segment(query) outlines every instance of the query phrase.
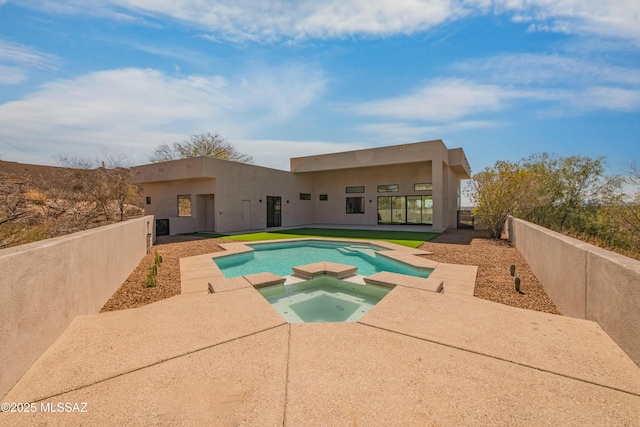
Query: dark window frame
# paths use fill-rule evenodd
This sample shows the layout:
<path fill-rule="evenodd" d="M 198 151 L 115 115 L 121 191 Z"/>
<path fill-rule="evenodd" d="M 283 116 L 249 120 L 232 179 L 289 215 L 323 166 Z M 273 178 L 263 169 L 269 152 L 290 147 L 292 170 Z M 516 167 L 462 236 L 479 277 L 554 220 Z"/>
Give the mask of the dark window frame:
<path fill-rule="evenodd" d="M 377 188 L 377 192 L 379 193 L 392 192 L 398 192 L 399 190 L 399 185 L 397 184 L 387 184 L 383 185 L 378 185 Z"/>
<path fill-rule="evenodd" d="M 432 192 L 433 190 L 433 184 L 431 183 L 414 183 L 414 191 L 423 191 Z M 417 187 L 420 186 L 429 186 L 429 188 L 423 189 Z"/>
<path fill-rule="evenodd" d="M 300 196 L 300 200 L 311 200 L 311 193 L 300 193 L 299 198 Z"/>
<path fill-rule="evenodd" d="M 177 216 L 180 217 L 192 217 L 192 209 L 191 194 L 185 194 L 181 195 L 177 195 Z M 181 207 L 181 200 L 187 201 L 188 199 L 188 205 L 189 213 L 187 214 L 181 213 L 182 211 L 185 207 Z"/>
<path fill-rule="evenodd" d="M 346 197 L 346 214 L 365 214 L 365 199 L 362 195 L 357 197 Z M 355 202 L 356 199 L 359 202 Z"/>
<path fill-rule="evenodd" d="M 347 186 L 345 190 L 345 193 L 352 194 L 356 193 L 357 194 L 364 193 L 365 191 L 365 186 Z"/>

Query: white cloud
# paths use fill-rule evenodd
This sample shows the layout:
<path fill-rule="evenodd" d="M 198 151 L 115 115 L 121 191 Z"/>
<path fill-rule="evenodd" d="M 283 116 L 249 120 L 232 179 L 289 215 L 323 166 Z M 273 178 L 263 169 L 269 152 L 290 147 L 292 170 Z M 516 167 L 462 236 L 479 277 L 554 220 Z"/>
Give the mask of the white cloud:
<path fill-rule="evenodd" d="M 135 149 L 139 153 L 154 148 L 160 143 L 180 140 L 193 133 L 216 131 L 233 140 L 238 138 L 249 139 L 264 126 L 292 119 L 320 95 L 324 86 L 323 73 L 298 65 L 275 69 L 264 69 L 233 81 L 217 76 L 198 76 L 172 77 L 156 70 L 144 69 L 125 69 L 97 72 L 71 79 L 48 83 L 24 99 L 0 105 L 0 148 L 12 151 L 10 147 L 2 147 L 2 141 L 9 141 L 18 145 L 41 161 L 59 152 L 74 152 L 95 153 L 96 146 L 105 145 L 115 149 Z M 132 159 L 143 162 L 147 159 Z"/>
<path fill-rule="evenodd" d="M 634 0 L 493 0 L 495 11 L 503 11 L 507 13 L 515 13 L 514 22 L 537 22 L 529 26 L 529 30 L 538 31 L 574 32 L 619 37 L 640 41 L 640 2 Z"/>
<path fill-rule="evenodd" d="M 39 52 L 33 49 L 23 45 L 6 41 L 0 40 L 0 62 L 7 63 L 22 64 L 33 67 L 48 69 L 54 69 L 55 65 L 58 61 L 55 56 Z"/>
<path fill-rule="evenodd" d="M 604 82 L 619 85 L 640 86 L 640 69 L 617 66 L 595 60 L 557 55 L 523 54 L 504 54 L 480 59 L 463 61 L 452 64 L 451 69 L 454 73 L 465 77 L 488 82 L 515 85 L 547 85 L 556 86 L 560 84 L 569 86 L 586 85 L 594 83 L 600 84 Z"/>
<path fill-rule="evenodd" d="M 254 111 L 260 111 L 264 117 L 270 120 L 286 120 L 320 96 L 326 83 L 323 73 L 301 65 L 284 66 L 270 72 L 264 72 L 254 73 L 243 80 L 237 91 L 232 92 L 247 102 Z"/>
<path fill-rule="evenodd" d="M 441 138 L 445 134 L 461 130 L 493 128 L 504 125 L 501 122 L 484 120 L 468 120 L 466 121 L 456 121 L 449 123 L 436 124 L 427 126 L 421 125 L 411 124 L 403 122 L 393 122 L 373 123 L 357 126 L 356 130 L 374 135 L 375 140 L 384 141 L 385 145 L 392 144 L 398 144 L 410 142 L 416 142 Z"/>
<path fill-rule="evenodd" d="M 249 139 L 247 140 L 234 140 L 233 143 L 239 151 L 252 154 L 255 165 L 290 171 L 290 158 L 307 156 L 368 148 L 370 145 L 359 143 L 339 143 L 316 141 L 275 140 Z"/>
<path fill-rule="evenodd" d="M 169 17 L 215 33 L 209 37 L 238 41 L 271 41 L 284 39 L 330 38 L 357 35 L 374 35 L 409 34 L 425 30 L 458 16 L 468 13 L 460 4 L 460 0 L 398 0 L 391 2 L 385 0 L 353 1 L 339 0 L 320 1 L 314 0 L 301 0 L 293 2 L 287 0 L 251 1 L 220 0 L 215 2 L 206 2 L 199 0 L 97 0 L 88 4 L 83 0 L 35 0 L 28 6 L 56 13 L 78 13 L 98 15 L 118 19 L 132 19 L 143 17 Z"/>
<path fill-rule="evenodd" d="M 0 85 L 9 85 L 22 83 L 27 78 L 30 69 L 35 68 L 51 70 L 55 69 L 56 65 L 59 61 L 55 56 L 39 52 L 27 46 L 6 41 L 0 40 Z"/>
<path fill-rule="evenodd" d="M 490 13 L 511 15 L 514 22 L 532 23 L 529 28 L 535 31 L 557 31 L 612 36 L 640 41 L 640 3 L 636 0 L 397 0 L 392 2 L 387 0 L 300 0 L 293 2 L 286 0 L 254 1 L 221 0 L 210 2 L 199 0 L 96 0 L 89 3 L 83 0 L 33 0 L 28 6 L 58 13 L 78 13 L 99 15 L 114 19 L 142 19 L 160 17 L 169 17 L 200 28 L 212 34 L 207 35 L 215 40 L 254 41 L 274 41 L 284 39 L 337 38 L 356 36 L 376 37 L 421 32 L 441 24 L 469 16 Z"/>
<path fill-rule="evenodd" d="M 433 80 L 422 86 L 415 89 L 409 94 L 397 97 L 361 103 L 350 107 L 358 114 L 407 120 L 440 121 L 450 121 L 481 112 L 504 110 L 510 100 L 519 96 L 512 91 L 495 84 L 479 84 L 469 80 L 445 78 Z"/>
<path fill-rule="evenodd" d="M 569 107 L 572 114 L 601 109 L 617 111 L 638 111 L 640 107 L 637 101 L 640 96 L 640 69 L 630 68 L 603 63 L 598 60 L 592 60 L 557 55 L 511 54 L 457 63 L 452 66 L 452 70 L 477 83 L 500 85 L 509 89 L 514 98 L 525 98 L 549 102 L 557 108 Z"/>
<path fill-rule="evenodd" d="M 205 35 L 215 40 L 225 39 L 236 41 L 271 41 L 283 39 L 338 38 L 355 35 L 374 36 L 384 36 L 398 34 L 409 34 L 426 30 L 447 21 L 469 13 L 455 0 L 400 0 L 389 2 L 385 0 L 355 1 L 324 1 L 304 0 L 293 2 L 285 0 L 237 2 L 233 0 L 223 0 L 215 2 L 204 2 L 196 0 L 144 0 L 104 0 L 93 2 L 88 8 L 85 1 L 75 0 L 41 0 L 31 6 L 59 13 L 88 13 L 106 16 L 122 15 L 124 10 L 131 14 L 140 14 L 144 16 L 165 16 L 198 26 L 215 34 Z"/>
<path fill-rule="evenodd" d="M 608 86 L 596 86 L 588 88 L 573 98 L 574 107 L 581 109 L 585 108 L 592 109 L 603 109 L 627 112 L 631 112 L 640 110 L 640 88 L 632 89 L 628 89 Z"/>
<path fill-rule="evenodd" d="M 527 32 L 553 32 L 570 34 L 574 32 L 571 23 L 566 21 L 556 21 L 551 24 L 553 25 L 545 24 L 536 24 L 532 23 L 527 27 Z"/>
<path fill-rule="evenodd" d="M 509 54 L 455 63 L 443 72 L 451 77 L 430 80 L 408 92 L 392 98 L 379 99 L 348 106 L 345 110 L 364 116 L 381 117 L 392 121 L 360 125 L 356 129 L 391 141 L 414 140 L 463 129 L 505 125 L 501 120 L 496 122 L 494 113 L 508 110 L 539 116 L 562 117 L 580 115 L 590 111 L 605 110 L 621 112 L 640 112 L 640 70 L 607 64 L 580 58 L 555 55 Z"/>
<path fill-rule="evenodd" d="M 136 43 L 129 40 L 124 40 L 120 43 L 130 48 L 136 49 L 149 54 L 161 56 L 169 58 L 177 59 L 184 62 L 198 64 L 204 63 L 200 57 L 201 56 L 199 52 L 192 50 L 185 49 L 185 47 L 175 48 L 164 46 L 152 46 L 154 45 Z"/>
<path fill-rule="evenodd" d="M 357 126 L 356 130 L 374 135 L 375 137 L 385 141 L 385 144 L 394 144 L 405 143 L 410 141 L 415 142 L 426 137 L 428 139 L 438 138 L 441 133 L 441 127 L 436 125 L 428 126 L 413 125 L 401 122 L 384 122 L 382 123 L 373 123 Z"/>
<path fill-rule="evenodd" d="M 26 78 L 26 73 L 18 67 L 4 66 L 0 64 L 0 85 L 12 85 L 22 83 Z"/>
<path fill-rule="evenodd" d="M 518 23 L 529 22 L 533 19 L 529 16 L 524 16 L 517 14 L 511 18 L 512 22 Z"/>

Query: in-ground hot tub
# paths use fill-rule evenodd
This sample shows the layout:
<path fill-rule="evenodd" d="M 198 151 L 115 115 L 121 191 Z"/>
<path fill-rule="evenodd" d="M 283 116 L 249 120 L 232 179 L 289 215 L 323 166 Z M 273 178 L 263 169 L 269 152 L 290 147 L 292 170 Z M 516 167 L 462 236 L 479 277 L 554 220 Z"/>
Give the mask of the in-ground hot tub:
<path fill-rule="evenodd" d="M 356 322 L 392 289 L 373 285 L 362 285 L 338 279 L 328 276 L 320 276 L 313 279 L 287 285 L 282 284 L 259 289 L 259 291 L 280 314 L 290 323 L 329 322 Z"/>

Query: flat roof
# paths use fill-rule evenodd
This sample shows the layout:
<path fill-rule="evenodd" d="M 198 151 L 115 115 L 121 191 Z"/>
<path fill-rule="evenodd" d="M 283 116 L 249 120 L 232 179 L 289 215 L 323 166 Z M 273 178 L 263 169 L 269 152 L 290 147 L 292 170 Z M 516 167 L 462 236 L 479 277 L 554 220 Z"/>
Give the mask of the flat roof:
<path fill-rule="evenodd" d="M 290 163 L 292 172 L 299 173 L 378 166 L 419 162 L 426 162 L 436 160 L 447 164 L 459 175 L 464 179 L 469 177 L 471 171 L 466 156 L 461 148 L 448 149 L 442 140 L 434 140 L 389 146 L 368 148 L 359 150 L 291 158 Z"/>

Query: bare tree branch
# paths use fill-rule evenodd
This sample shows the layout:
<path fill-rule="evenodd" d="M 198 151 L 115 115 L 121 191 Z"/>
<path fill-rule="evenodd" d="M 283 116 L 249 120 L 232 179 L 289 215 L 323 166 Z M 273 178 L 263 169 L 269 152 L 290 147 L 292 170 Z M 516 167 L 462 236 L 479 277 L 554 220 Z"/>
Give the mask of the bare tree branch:
<path fill-rule="evenodd" d="M 171 147 L 165 143 L 158 146 L 150 157 L 150 161 L 154 163 L 186 158 L 201 156 L 208 156 L 226 160 L 248 163 L 252 163 L 253 159 L 252 156 L 239 152 L 236 148 L 218 133 L 213 134 L 209 133 L 193 135 L 186 141 L 173 143 Z"/>

